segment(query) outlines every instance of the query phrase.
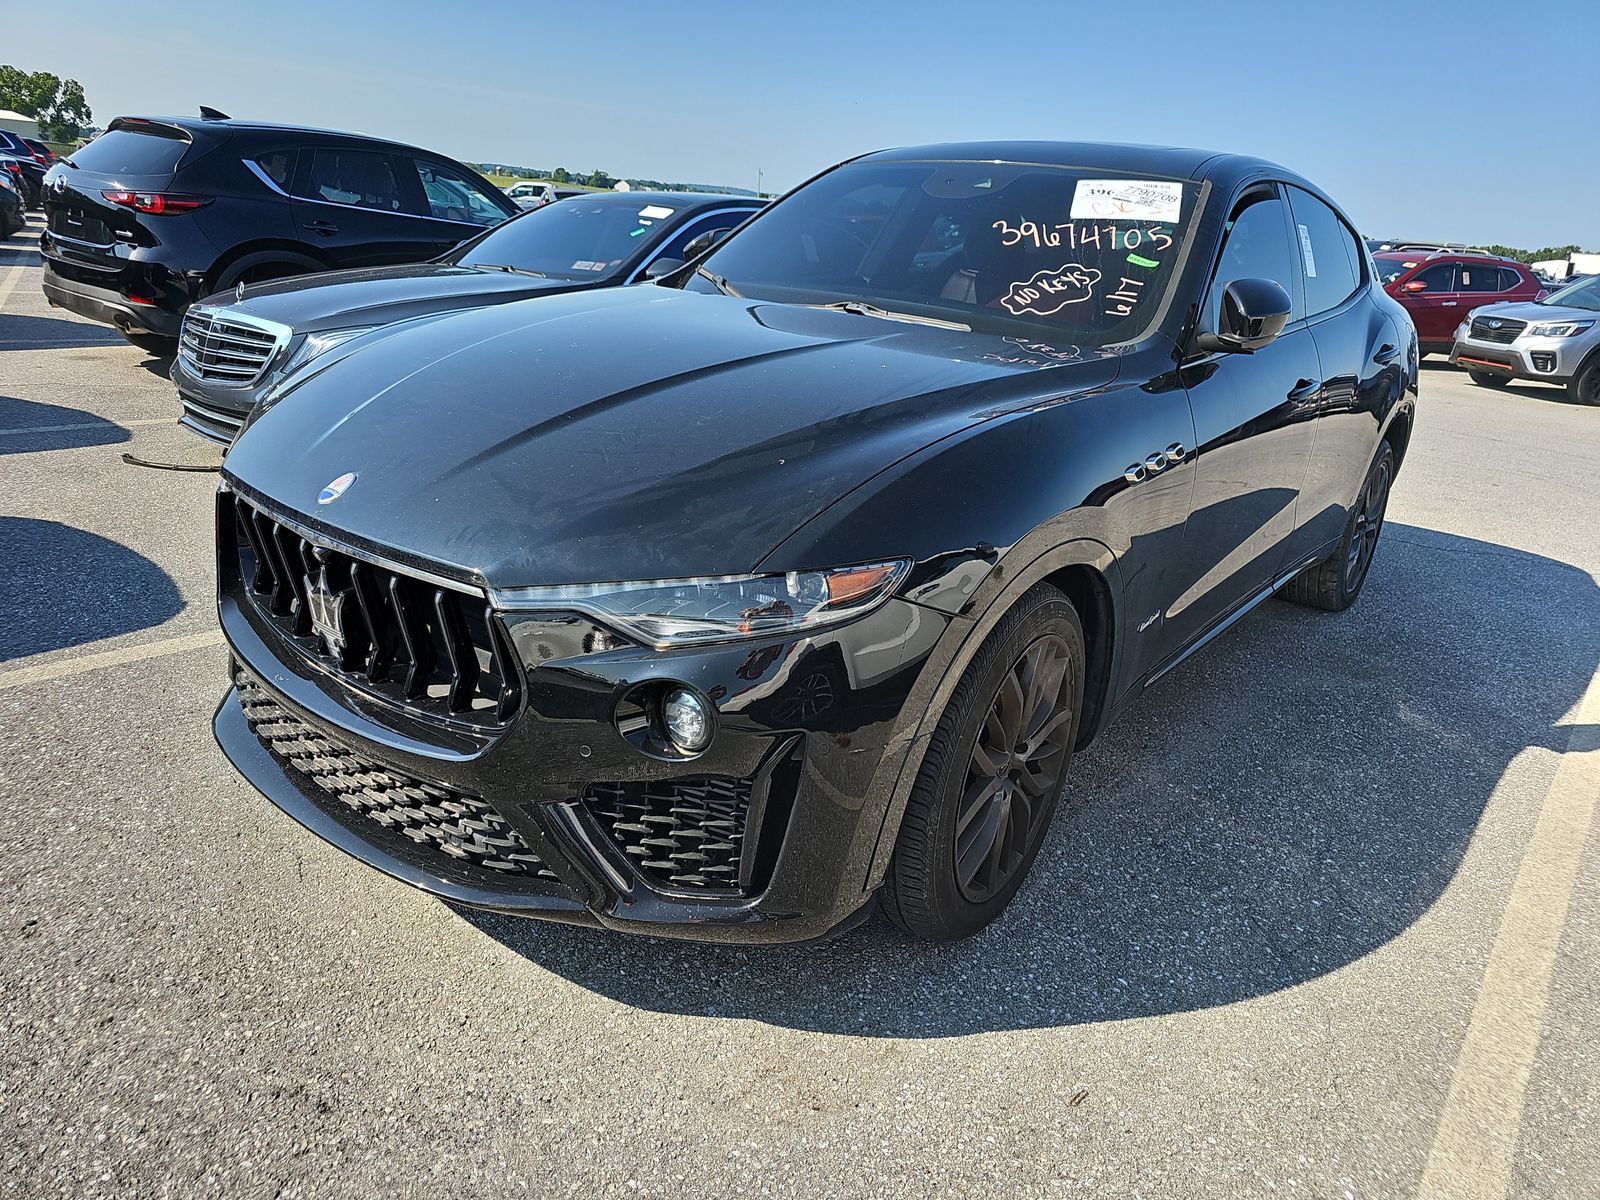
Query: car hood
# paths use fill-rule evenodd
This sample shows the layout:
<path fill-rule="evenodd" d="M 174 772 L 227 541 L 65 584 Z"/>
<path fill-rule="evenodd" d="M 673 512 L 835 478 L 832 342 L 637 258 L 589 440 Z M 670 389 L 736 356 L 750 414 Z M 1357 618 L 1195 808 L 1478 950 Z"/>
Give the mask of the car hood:
<path fill-rule="evenodd" d="M 1502 302 L 1477 307 L 1471 310 L 1471 315 L 1514 319 L 1532 323 L 1579 319 L 1598 319 L 1600 315 L 1595 310 L 1530 302 Z"/>
<path fill-rule="evenodd" d="M 391 323 L 434 312 L 490 305 L 593 286 L 593 282 L 548 279 L 508 272 L 428 262 L 304 275 L 246 286 L 242 300 L 227 292 L 212 298 L 234 310 L 287 325 L 297 333 Z"/>
<path fill-rule="evenodd" d="M 371 547 L 478 575 L 493 587 L 738 573 L 750 570 L 789 534 L 854 487 L 924 446 L 1010 412 L 1105 385 L 1117 376 L 1116 355 L 1094 352 L 1067 362 L 1073 350 L 822 310 L 646 286 L 594 291 L 455 314 L 375 342 L 306 379 L 258 417 L 233 446 L 224 465 L 225 478 L 281 507 Z M 358 477 L 334 504 L 315 502 L 325 485 L 351 471 Z M 963 500 L 930 496 L 931 508 Z"/>

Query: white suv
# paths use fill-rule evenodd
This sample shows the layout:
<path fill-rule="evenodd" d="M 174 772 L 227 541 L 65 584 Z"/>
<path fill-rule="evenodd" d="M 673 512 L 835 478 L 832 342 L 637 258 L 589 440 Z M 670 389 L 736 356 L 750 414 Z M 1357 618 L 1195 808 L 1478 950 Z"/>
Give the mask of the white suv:
<path fill-rule="evenodd" d="M 1537 301 L 1491 304 L 1471 310 L 1456 331 L 1449 362 L 1467 369 L 1473 382 L 1486 387 L 1503 387 L 1515 378 L 1564 385 L 1575 402 L 1600 406 L 1600 275 L 1571 285 Z"/>

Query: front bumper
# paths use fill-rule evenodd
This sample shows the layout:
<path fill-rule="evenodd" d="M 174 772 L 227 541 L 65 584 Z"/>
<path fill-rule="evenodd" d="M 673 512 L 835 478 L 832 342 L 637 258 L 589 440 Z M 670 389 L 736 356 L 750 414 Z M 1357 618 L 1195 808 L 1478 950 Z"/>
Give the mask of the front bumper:
<path fill-rule="evenodd" d="M 227 447 L 237 437 L 264 388 L 264 383 L 246 387 L 213 387 L 193 377 L 185 367 L 181 355 L 174 358 L 170 373 L 181 407 L 179 424 L 211 442 Z"/>
<path fill-rule="evenodd" d="M 43 292 L 50 303 L 95 321 L 111 325 L 126 332 L 152 334 L 164 337 L 177 337 L 181 325 L 182 313 L 170 311 L 157 305 L 135 303 L 117 289 L 93 285 L 67 276 L 55 270 L 47 259 L 42 286 Z"/>
<path fill-rule="evenodd" d="M 502 728 L 442 730 L 378 703 L 287 643 L 224 573 L 219 613 L 234 661 L 234 684 L 217 710 L 213 728 L 224 753 L 253 785 L 293 819 L 370 866 L 445 900 L 502 913 L 696 940 L 752 943 L 810 941 L 848 923 L 872 899 L 869 877 L 895 785 L 912 757 L 912 730 L 920 714 L 908 701 L 949 618 L 897 599 L 854 623 L 798 639 L 737 643 L 664 653 L 629 644 L 585 652 L 592 625 L 574 614 L 500 614 L 500 623 L 524 670 L 520 709 Z M 718 735 L 708 752 L 691 762 L 664 761 L 634 749 L 613 720 L 620 699 L 651 678 L 690 683 L 716 702 Z"/>
<path fill-rule="evenodd" d="M 1496 343 L 1473 338 L 1464 323 L 1458 330 L 1449 357 L 1449 362 L 1465 369 L 1497 373 L 1513 378 L 1564 384 L 1572 378 L 1585 354 L 1594 344 L 1590 337 L 1551 337 L 1522 335 L 1509 343 Z"/>

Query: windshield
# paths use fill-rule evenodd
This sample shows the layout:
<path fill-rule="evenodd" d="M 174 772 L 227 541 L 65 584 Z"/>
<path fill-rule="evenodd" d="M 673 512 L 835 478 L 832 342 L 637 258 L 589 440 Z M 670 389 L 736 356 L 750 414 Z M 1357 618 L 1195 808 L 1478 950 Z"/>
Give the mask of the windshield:
<path fill-rule="evenodd" d="M 656 242 L 677 210 L 671 206 L 637 200 L 622 202 L 573 198 L 538 208 L 500 226 L 464 249 L 452 260 L 464 266 L 509 266 L 561 280 L 596 279 L 614 273 L 643 249 Z"/>
<path fill-rule="evenodd" d="M 1412 257 L 1393 258 L 1384 256 L 1375 256 L 1373 260 L 1379 284 L 1386 285 L 1414 267 L 1420 265 L 1420 259 Z"/>
<path fill-rule="evenodd" d="M 868 161 L 839 167 L 780 202 L 712 254 L 703 266 L 734 291 L 748 297 L 804 304 L 866 301 L 888 310 L 944 319 L 991 331 L 1043 331 L 1094 347 L 1131 339 L 1151 323 L 1170 285 L 1184 232 L 1194 215 L 1199 188 L 1193 183 L 1080 169 L 1018 164 Z M 696 278 L 684 286 L 705 291 L 713 284 Z"/>
<path fill-rule="evenodd" d="M 1565 286 L 1537 302 L 1546 305 L 1572 307 L 1600 311 L 1600 276 L 1595 276 Z"/>

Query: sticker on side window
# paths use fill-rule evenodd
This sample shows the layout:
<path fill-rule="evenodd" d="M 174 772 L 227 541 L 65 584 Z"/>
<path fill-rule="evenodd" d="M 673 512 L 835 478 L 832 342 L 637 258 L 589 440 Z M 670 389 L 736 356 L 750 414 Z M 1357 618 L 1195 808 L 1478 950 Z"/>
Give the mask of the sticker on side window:
<path fill-rule="evenodd" d="M 1077 182 L 1069 215 L 1073 220 L 1130 220 L 1166 222 L 1176 222 L 1180 219 L 1183 194 L 1182 184 L 1177 182 L 1108 179 L 1104 180 L 1081 180 Z"/>
<path fill-rule="evenodd" d="M 1305 270 L 1307 278 L 1316 278 L 1316 273 L 1314 254 L 1311 239 L 1307 227 L 1303 224 L 1297 224 L 1298 232 L 1303 258 Z"/>
<path fill-rule="evenodd" d="M 639 210 L 638 216 L 642 218 L 663 219 L 671 216 L 675 210 L 669 207 L 654 205 L 650 205 Z"/>

